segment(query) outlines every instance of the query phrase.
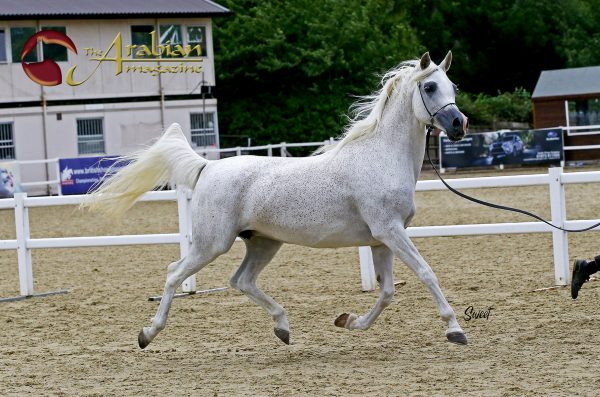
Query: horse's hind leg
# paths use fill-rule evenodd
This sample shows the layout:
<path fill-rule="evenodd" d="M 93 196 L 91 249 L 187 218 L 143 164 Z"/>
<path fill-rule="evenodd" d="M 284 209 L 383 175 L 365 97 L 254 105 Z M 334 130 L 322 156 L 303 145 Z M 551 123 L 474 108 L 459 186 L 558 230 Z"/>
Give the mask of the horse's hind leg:
<path fill-rule="evenodd" d="M 200 250 L 195 242 L 192 246 L 189 254 L 185 257 L 176 262 L 171 263 L 168 267 L 166 281 L 162 297 L 156 315 L 152 318 L 150 327 L 145 327 L 139 332 L 138 341 L 140 348 L 144 349 L 156 336 L 165 327 L 171 303 L 177 288 L 182 284 L 185 279 L 201 270 L 203 267 L 212 262 L 215 258 L 228 250 L 231 244 L 205 244 L 212 247 Z M 217 249 L 219 245 L 221 248 Z"/>
<path fill-rule="evenodd" d="M 274 330 L 277 337 L 281 339 L 284 343 L 289 344 L 289 325 L 286 312 L 283 307 L 257 287 L 256 282 L 258 276 L 275 255 L 281 246 L 281 242 L 261 237 L 256 236 L 245 241 L 247 249 L 246 255 L 240 267 L 233 276 L 230 281 L 231 286 L 246 294 L 250 299 L 263 308 L 272 316 L 276 324 Z"/>
<path fill-rule="evenodd" d="M 360 317 L 354 314 L 345 313 L 339 316 L 335 321 L 336 326 L 352 329 L 365 329 L 369 328 L 387 306 L 391 303 L 395 290 L 393 280 L 393 252 L 385 245 L 372 247 L 373 261 L 375 270 L 380 286 L 380 295 L 374 307 L 366 314 Z"/>

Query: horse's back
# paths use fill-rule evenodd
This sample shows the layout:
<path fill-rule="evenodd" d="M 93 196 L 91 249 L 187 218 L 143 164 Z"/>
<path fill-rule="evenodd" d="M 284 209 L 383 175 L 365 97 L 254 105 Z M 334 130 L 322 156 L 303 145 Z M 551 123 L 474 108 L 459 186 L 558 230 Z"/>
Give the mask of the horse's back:
<path fill-rule="evenodd" d="M 351 185 L 337 169 L 329 154 L 304 158 L 275 158 L 252 156 L 242 156 L 220 160 L 209 163 L 202 172 L 195 190 L 199 211 L 219 212 L 219 219 L 226 213 L 239 231 L 253 230 L 262 235 L 293 243 L 312 246 L 347 246 L 370 241 L 370 232 L 356 208 Z M 201 218 L 207 214 L 198 213 Z"/>

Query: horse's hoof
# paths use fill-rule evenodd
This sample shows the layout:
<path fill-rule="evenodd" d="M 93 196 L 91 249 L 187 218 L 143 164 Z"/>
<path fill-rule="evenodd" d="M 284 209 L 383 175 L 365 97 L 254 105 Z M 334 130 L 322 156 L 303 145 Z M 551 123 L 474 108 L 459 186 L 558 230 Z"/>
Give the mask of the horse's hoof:
<path fill-rule="evenodd" d="M 278 328 L 274 328 L 274 332 L 277 337 L 286 344 L 288 345 L 290 344 L 289 335 L 289 331 L 282 329 Z"/>
<path fill-rule="evenodd" d="M 335 321 L 334 320 L 334 325 L 338 327 L 345 328 L 347 323 L 350 316 L 350 314 L 348 313 L 344 313 L 337 317 Z"/>
<path fill-rule="evenodd" d="M 149 345 L 150 341 L 145 335 L 144 332 L 143 328 L 139 333 L 138 338 L 138 343 L 140 348 L 143 349 Z"/>
<path fill-rule="evenodd" d="M 456 343 L 454 344 L 466 345 L 468 344 L 468 340 L 463 332 L 454 331 L 456 332 L 451 332 L 446 335 L 449 342 Z"/>

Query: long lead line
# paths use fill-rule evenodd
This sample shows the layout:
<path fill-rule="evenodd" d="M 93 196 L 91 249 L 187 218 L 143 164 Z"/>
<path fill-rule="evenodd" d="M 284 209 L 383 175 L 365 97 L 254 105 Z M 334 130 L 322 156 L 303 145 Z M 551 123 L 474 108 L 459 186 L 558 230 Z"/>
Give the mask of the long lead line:
<path fill-rule="evenodd" d="M 433 128 L 431 125 L 427 126 L 426 145 L 426 152 L 427 158 L 439 179 L 450 191 L 459 196 L 475 203 L 497 209 L 519 213 L 532 217 L 556 229 L 566 232 L 585 232 L 600 226 L 600 222 L 586 228 L 580 229 L 568 229 L 557 226 L 545 220 L 539 216 L 530 212 L 520 209 L 487 202 L 467 195 L 453 188 L 444 180 L 431 160 L 429 152 L 429 141 L 431 132 Z"/>

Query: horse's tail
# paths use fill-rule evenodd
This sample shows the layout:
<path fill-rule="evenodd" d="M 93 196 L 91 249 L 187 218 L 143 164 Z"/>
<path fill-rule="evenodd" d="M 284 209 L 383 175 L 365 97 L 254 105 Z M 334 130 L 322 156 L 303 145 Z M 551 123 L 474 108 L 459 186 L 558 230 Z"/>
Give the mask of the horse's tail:
<path fill-rule="evenodd" d="M 209 162 L 193 151 L 183 133 L 179 124 L 174 123 L 166 131 L 151 147 L 126 156 L 119 157 L 118 161 L 115 165 L 127 164 L 114 174 L 106 178 L 98 189 L 89 195 L 83 206 L 89 207 L 90 211 L 98 211 L 114 218 L 119 218 L 130 208 L 141 195 L 150 190 L 164 187 L 168 184 L 175 185 L 184 185 L 193 189 L 202 170 Z"/>

